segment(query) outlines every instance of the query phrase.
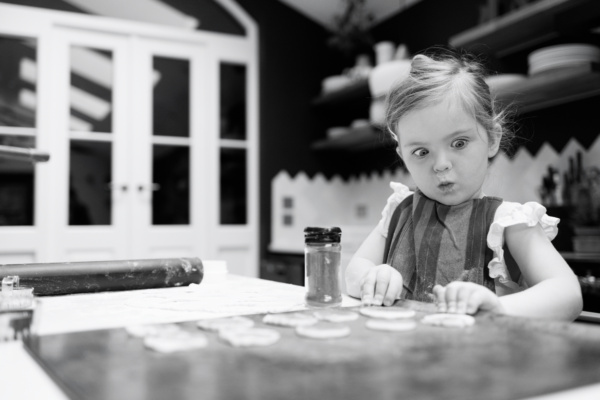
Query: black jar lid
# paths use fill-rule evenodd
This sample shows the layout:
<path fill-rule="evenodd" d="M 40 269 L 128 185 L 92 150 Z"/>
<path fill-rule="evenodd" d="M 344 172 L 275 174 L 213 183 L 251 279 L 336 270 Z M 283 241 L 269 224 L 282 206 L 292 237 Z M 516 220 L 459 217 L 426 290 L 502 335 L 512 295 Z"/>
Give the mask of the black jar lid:
<path fill-rule="evenodd" d="M 341 229 L 338 227 L 331 227 L 327 228 L 323 227 L 306 227 L 304 230 L 305 239 L 305 243 L 339 243 L 341 239 Z"/>

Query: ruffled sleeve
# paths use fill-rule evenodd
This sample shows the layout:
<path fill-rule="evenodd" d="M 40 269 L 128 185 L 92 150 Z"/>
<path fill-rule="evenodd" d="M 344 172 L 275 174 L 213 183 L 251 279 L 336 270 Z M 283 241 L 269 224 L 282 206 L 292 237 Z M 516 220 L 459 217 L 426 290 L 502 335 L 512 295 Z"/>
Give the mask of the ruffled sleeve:
<path fill-rule="evenodd" d="M 490 277 L 493 278 L 504 287 L 504 294 L 520 291 L 523 287 L 524 283 L 520 284 L 512 281 L 507 267 L 505 262 L 503 249 L 504 241 L 504 233 L 506 228 L 511 226 L 523 224 L 532 227 L 538 224 L 542 227 L 549 240 L 553 240 L 556 236 L 558 232 L 557 224 L 561 221 L 557 218 L 546 215 L 546 208 L 536 202 L 530 202 L 523 204 L 511 202 L 503 202 L 496 211 L 495 216 L 487 236 L 487 241 L 488 247 L 494 252 L 494 257 L 488 265 L 490 272 Z"/>
<path fill-rule="evenodd" d="M 378 223 L 377 228 L 383 237 L 387 238 L 388 229 L 391 217 L 394 211 L 399 204 L 407 197 L 414 193 L 405 185 L 397 182 L 390 182 L 390 187 L 393 191 L 392 195 L 387 199 L 386 205 L 381 213 L 382 217 Z"/>

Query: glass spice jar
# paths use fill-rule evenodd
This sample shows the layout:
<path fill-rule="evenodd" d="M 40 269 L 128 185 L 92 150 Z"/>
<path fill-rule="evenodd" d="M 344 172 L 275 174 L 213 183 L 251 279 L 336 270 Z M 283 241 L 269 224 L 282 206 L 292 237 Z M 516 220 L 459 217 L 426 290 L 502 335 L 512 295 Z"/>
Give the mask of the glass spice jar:
<path fill-rule="evenodd" d="M 337 227 L 326 228 L 320 227 L 308 227 L 304 229 L 305 239 L 305 281 L 306 293 L 305 298 L 307 305 L 317 307 L 330 307 L 342 304 L 341 281 L 341 229 Z"/>

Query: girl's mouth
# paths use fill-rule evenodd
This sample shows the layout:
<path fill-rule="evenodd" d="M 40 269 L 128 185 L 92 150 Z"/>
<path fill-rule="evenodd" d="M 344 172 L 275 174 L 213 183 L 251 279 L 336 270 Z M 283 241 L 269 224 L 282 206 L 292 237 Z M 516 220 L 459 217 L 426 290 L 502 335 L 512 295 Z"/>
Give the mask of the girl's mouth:
<path fill-rule="evenodd" d="M 449 191 L 453 189 L 454 183 L 450 182 L 443 182 L 438 185 L 438 188 L 443 191 Z"/>

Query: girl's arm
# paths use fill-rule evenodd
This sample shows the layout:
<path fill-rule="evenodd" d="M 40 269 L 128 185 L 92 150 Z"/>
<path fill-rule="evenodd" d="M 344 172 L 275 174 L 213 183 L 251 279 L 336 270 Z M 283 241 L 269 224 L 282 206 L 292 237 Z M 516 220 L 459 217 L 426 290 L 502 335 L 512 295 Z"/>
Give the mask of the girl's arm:
<path fill-rule="evenodd" d="M 361 245 L 350 261 L 346 269 L 345 276 L 347 293 L 352 297 L 361 298 L 363 304 L 370 305 L 391 305 L 400 294 L 402 289 L 402 278 L 399 272 L 390 266 L 383 263 L 383 254 L 385 247 L 385 239 L 376 227 L 369 235 Z"/>
<path fill-rule="evenodd" d="M 504 313 L 511 315 L 568 320 L 573 320 L 581 313 L 583 304 L 580 285 L 576 276 L 571 269 L 546 236 L 540 225 L 529 227 L 525 225 L 515 225 L 507 228 L 505 235 L 507 246 L 518 265 L 529 288 L 519 293 L 499 297 Z"/>
<path fill-rule="evenodd" d="M 433 290 L 437 300 L 438 312 L 463 313 L 473 314 L 480 310 L 486 310 L 503 314 L 518 316 L 573 321 L 582 311 L 582 297 L 578 279 L 564 260 L 549 241 L 540 225 L 532 227 L 519 225 L 507 228 L 505 232 L 506 243 L 518 265 L 529 288 L 519 293 L 499 297 L 485 287 L 474 283 L 457 281 L 450 283 L 446 286 L 436 285 Z"/>

